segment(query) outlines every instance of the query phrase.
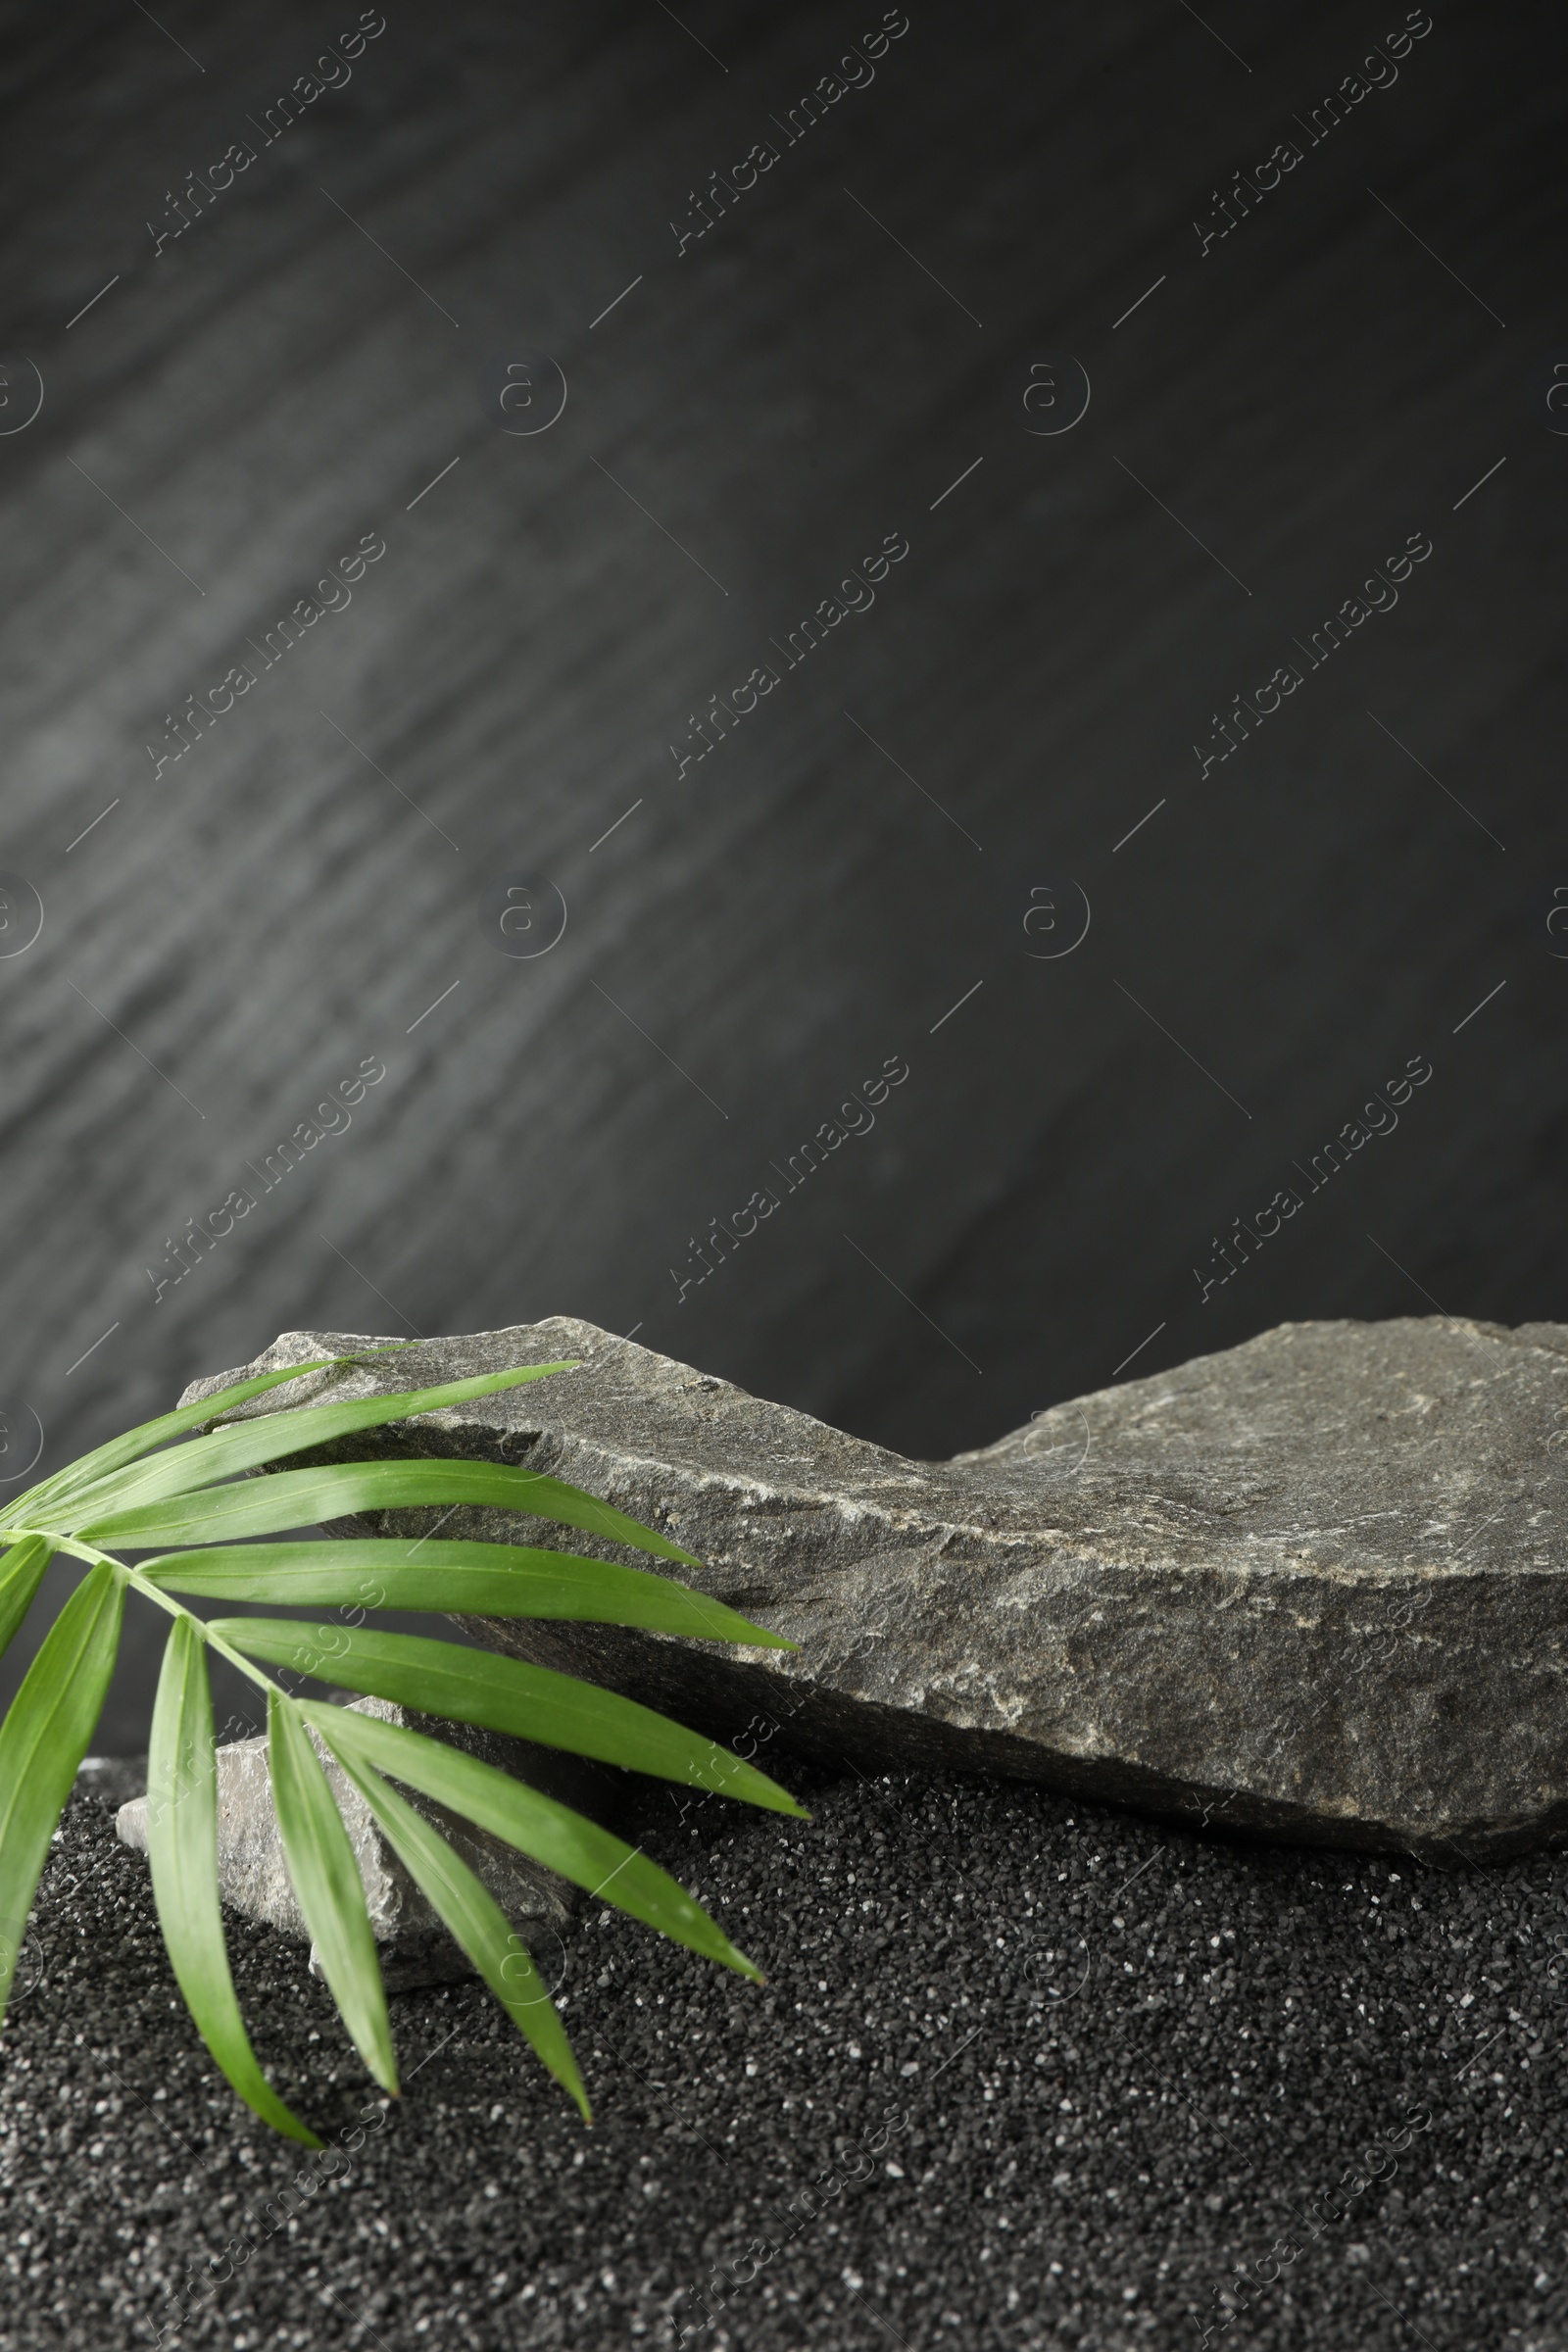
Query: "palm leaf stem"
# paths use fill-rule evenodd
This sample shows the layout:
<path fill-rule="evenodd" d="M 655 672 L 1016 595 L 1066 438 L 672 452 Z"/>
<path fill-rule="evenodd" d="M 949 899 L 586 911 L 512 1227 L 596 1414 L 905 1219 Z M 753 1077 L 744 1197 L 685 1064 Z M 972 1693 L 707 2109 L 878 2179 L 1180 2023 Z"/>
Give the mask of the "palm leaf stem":
<path fill-rule="evenodd" d="M 129 1564 L 78 1538 L 54 1533 L 44 1537 L 59 1549 L 91 1565 L 106 1565 L 132 1590 L 158 1605 L 173 1619 L 186 1619 L 194 1625 L 201 1640 L 262 1690 L 289 1697 L 274 1681 L 222 1637 L 211 1629 L 207 1622 Z M 8 1537 L 19 1541 L 43 1532 L 25 1529 L 7 1532 Z"/>

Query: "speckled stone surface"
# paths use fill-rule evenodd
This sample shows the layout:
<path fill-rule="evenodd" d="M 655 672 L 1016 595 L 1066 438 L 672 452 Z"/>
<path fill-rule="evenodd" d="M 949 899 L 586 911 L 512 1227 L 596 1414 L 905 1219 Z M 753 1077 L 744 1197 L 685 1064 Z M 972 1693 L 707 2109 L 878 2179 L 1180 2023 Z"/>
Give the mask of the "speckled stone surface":
<path fill-rule="evenodd" d="M 579 1356 L 579 1369 L 345 1446 L 343 1454 L 430 1450 L 497 1458 L 566 1478 L 666 1531 L 706 1563 L 691 1581 L 800 1642 L 799 1653 L 728 1651 L 603 1627 L 472 1622 L 494 1645 L 591 1676 L 726 1738 L 760 1715 L 802 1751 L 863 1769 L 979 1768 L 1183 1820 L 1218 1816 L 1242 1831 L 1319 1843 L 1484 1856 L 1546 1843 L 1568 1829 L 1568 1597 L 1561 1438 L 1568 1433 L 1568 1327 L 1432 1319 L 1286 1324 L 1239 1348 L 1058 1406 L 990 1447 L 936 1464 L 911 1461 L 572 1319 L 430 1342 L 386 1360 L 310 1377 L 287 1402 L 436 1382 L 514 1363 Z M 522 1518 L 462 1510 L 446 1529 L 591 1549 L 590 1542 Z M 289 1333 L 249 1370 L 364 1346 L 364 1335 Z M 384 1532 L 423 1534 L 430 1512 L 380 1517 Z"/>

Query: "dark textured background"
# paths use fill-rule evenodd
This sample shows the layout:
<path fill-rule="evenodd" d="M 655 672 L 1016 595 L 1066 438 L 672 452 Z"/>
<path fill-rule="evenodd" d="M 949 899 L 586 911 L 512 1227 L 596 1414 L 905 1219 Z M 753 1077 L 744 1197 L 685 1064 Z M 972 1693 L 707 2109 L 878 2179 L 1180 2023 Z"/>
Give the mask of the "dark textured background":
<path fill-rule="evenodd" d="M 878 70 L 683 256 L 670 227 L 881 11 L 658 5 L 389 10 L 344 90 L 323 98 L 157 256 L 148 226 L 357 13 L 107 5 L 7 12 L 7 417 L 42 412 L 0 443 L 10 617 L 0 864 L 40 896 L 43 934 L 0 968 L 7 1179 L 0 1387 L 19 1469 L 37 1414 L 48 1467 L 296 1325 L 444 1332 L 574 1312 L 916 1454 L 984 1443 L 1056 1398 L 1168 1363 L 1291 1317 L 1448 1309 L 1508 1321 L 1568 1315 L 1558 1264 L 1563 940 L 1545 927 L 1568 862 L 1557 777 L 1560 512 L 1568 448 L 1544 403 L 1563 313 L 1558 21 L 1544 6 L 1438 8 L 1431 33 L 1231 236 L 1199 253 L 1216 183 L 1262 159 L 1404 14 L 1400 8 L 964 7 L 918 1 Z M 1402 594 L 1205 781 L 1192 743 L 1416 531 L 1435 545 Z M 1435 1069 L 1401 1118 L 1205 1305 L 1193 1271 L 1412 1054 Z M 911 553 L 714 756 L 678 778 L 668 744 L 891 531 Z M 156 779 L 145 745 L 368 530 L 388 553 L 206 740 Z M 877 1117 L 682 1303 L 670 1273 L 890 1054 L 910 1068 Z M 353 1116 L 156 1304 L 147 1269 L 367 1055 L 387 1069 Z M 548 956 L 509 960 L 485 933 L 484 888 L 515 870 L 555 884 L 569 920 Z M 1026 432 L 1020 371 L 1073 354 L 1094 388 L 1083 421 L 1054 439 Z M 544 351 L 570 387 L 560 421 L 532 438 L 502 430 L 505 367 Z M 1093 908 L 1088 938 L 1055 962 L 1025 954 L 1030 891 L 1054 886 L 1063 941 L 1076 883 Z M 146 1658 L 132 1652 L 101 1741 L 132 1745 L 146 1705 Z"/>

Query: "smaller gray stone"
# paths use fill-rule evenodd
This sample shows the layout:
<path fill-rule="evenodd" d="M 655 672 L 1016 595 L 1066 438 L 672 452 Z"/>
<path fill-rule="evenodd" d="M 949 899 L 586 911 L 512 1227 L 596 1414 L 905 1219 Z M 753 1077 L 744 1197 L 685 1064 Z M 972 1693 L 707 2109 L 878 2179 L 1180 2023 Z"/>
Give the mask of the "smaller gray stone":
<path fill-rule="evenodd" d="M 312 1733 L 358 1861 L 387 1990 L 401 1990 L 473 1976 L 473 1968 L 385 1839 L 365 1801 Z M 268 1740 L 264 1734 L 217 1748 L 220 1897 L 232 1909 L 303 1942 L 310 1938 L 287 1870 L 270 1786 Z M 474 1871 L 549 1977 L 577 1890 L 521 1853 L 413 1790 L 403 1790 L 411 1803 L 441 1832 Z M 434 1733 L 505 1769 L 518 1743 L 408 1715 L 395 1704 L 369 1697 L 354 1702 L 354 1711 Z M 141 1852 L 148 1851 L 147 1795 L 121 1805 L 116 1826 L 121 1841 Z M 313 1943 L 311 1971 L 320 1974 Z"/>

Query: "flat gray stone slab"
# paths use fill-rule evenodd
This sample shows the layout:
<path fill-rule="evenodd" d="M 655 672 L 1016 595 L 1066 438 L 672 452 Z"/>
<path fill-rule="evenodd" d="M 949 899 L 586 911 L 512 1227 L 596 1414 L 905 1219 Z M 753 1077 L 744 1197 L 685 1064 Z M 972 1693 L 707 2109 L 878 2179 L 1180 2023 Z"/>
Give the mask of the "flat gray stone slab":
<path fill-rule="evenodd" d="M 470 1621 L 494 1646 L 611 1684 L 768 1760 L 787 1744 L 865 1770 L 956 1764 L 1278 1838 L 1332 1845 L 1486 1854 L 1534 1847 L 1568 1833 L 1568 1562 L 1563 1468 L 1568 1438 L 1568 1327 L 1433 1319 L 1288 1324 L 1237 1348 L 1058 1406 L 990 1447 L 936 1464 L 911 1461 L 570 1318 L 427 1343 L 380 1364 L 315 1376 L 287 1398 L 363 1394 L 574 1354 L 580 1370 L 357 1441 L 339 1455 L 430 1451 L 497 1458 L 566 1478 L 670 1534 L 707 1564 L 689 1581 L 802 1644 L 793 1657 L 588 1626 Z M 463 1509 L 442 1532 L 547 1544 L 649 1562 L 532 1520 Z M 289 1333 L 247 1371 L 366 1345 L 365 1335 Z M 416 1537 L 437 1513 L 383 1514 L 373 1528 Z"/>

